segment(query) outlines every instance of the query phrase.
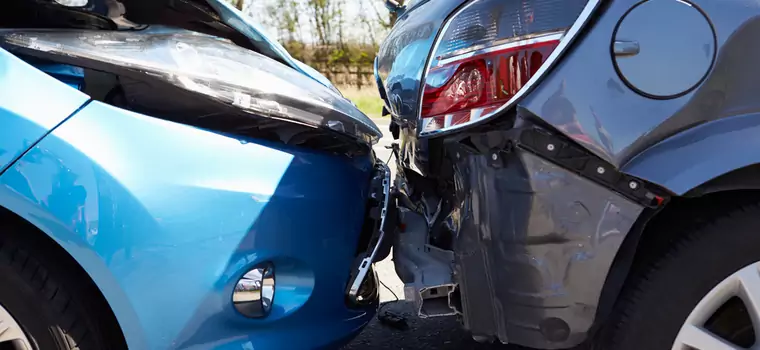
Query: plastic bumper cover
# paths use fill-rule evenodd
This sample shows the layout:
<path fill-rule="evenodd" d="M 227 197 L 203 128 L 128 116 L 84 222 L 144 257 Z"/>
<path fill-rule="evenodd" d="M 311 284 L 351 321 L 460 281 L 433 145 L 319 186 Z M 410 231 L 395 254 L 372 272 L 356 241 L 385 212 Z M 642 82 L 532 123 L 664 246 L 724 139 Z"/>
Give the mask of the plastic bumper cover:
<path fill-rule="evenodd" d="M 408 296 L 417 302 L 421 316 L 461 314 L 464 326 L 476 336 L 538 348 L 569 348 L 584 342 L 593 323 L 605 279 L 619 247 L 644 207 L 607 188 L 519 147 L 482 152 L 453 142 L 447 149 L 456 183 L 454 193 L 438 193 L 445 199 L 441 201 L 418 195 L 406 204 L 402 221 L 407 231 L 399 233 L 394 248 L 396 270 L 406 284 Z M 439 249 L 430 244 L 432 236 L 440 236 L 442 231 L 450 232 L 452 250 Z M 397 187 L 413 192 L 415 184 L 403 176 L 397 176 Z M 427 303 L 433 286 L 441 298 L 435 303 Z"/>

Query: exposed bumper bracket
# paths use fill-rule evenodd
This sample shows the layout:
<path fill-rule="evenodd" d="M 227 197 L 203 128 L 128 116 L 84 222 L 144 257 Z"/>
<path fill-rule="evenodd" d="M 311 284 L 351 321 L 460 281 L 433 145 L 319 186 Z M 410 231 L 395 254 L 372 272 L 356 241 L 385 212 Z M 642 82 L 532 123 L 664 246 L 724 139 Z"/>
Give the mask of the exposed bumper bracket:
<path fill-rule="evenodd" d="M 349 299 L 353 303 L 361 303 L 360 290 L 365 281 L 372 270 L 372 264 L 377 261 L 387 256 L 387 251 L 390 247 L 390 242 L 387 236 L 393 233 L 396 228 L 396 223 L 397 211 L 391 190 L 391 173 L 389 168 L 386 164 L 382 163 L 377 167 L 382 168 L 375 177 L 382 182 L 382 197 L 379 218 L 379 226 L 372 236 L 367 251 L 363 252 L 363 257 L 356 270 L 352 273 L 347 294 Z"/>
<path fill-rule="evenodd" d="M 453 281 L 453 273 L 454 255 L 452 251 L 443 250 L 428 244 L 428 223 L 422 215 L 405 208 L 400 208 L 400 218 L 405 230 L 397 235 L 394 247 L 394 262 L 397 273 L 404 283 L 404 290 L 405 298 L 414 303 L 419 316 L 423 318 L 441 316 L 454 316 L 460 311 L 457 289 Z"/>

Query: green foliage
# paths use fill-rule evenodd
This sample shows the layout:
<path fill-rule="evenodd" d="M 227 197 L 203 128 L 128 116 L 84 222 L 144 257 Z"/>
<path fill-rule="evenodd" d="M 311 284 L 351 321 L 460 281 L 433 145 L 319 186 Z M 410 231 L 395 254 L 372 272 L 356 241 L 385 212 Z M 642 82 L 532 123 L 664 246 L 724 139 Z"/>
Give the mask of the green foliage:
<path fill-rule="evenodd" d="M 363 88 L 358 88 L 354 86 L 344 86 L 338 87 L 344 96 L 354 102 L 361 111 L 371 118 L 380 118 L 382 115 L 383 102 L 379 95 L 375 86 L 368 85 Z"/>
<path fill-rule="evenodd" d="M 246 0 L 228 0 L 228 2 L 229 2 L 238 9 L 242 11 L 244 9 L 245 1 Z"/>
<path fill-rule="evenodd" d="M 355 66 L 368 65 L 372 66 L 377 49 L 377 45 L 358 43 L 348 43 L 341 45 L 329 45 L 323 46 L 307 45 L 300 41 L 294 40 L 282 42 L 284 47 L 288 50 L 293 57 L 306 63 L 312 62 L 317 64 L 322 63 L 351 65 Z"/>
<path fill-rule="evenodd" d="M 260 21 L 275 32 L 279 40 L 293 57 L 315 68 L 329 78 L 344 84 L 359 86 L 366 85 L 371 79 L 374 58 L 378 48 L 373 31 L 376 26 L 372 17 L 377 16 L 378 21 L 382 14 L 370 3 L 364 2 L 380 0 L 225 0 L 241 9 L 250 9 L 254 1 L 264 1 L 265 6 Z M 344 19 L 344 9 L 347 5 L 346 1 L 359 1 L 360 18 L 349 19 L 350 23 Z M 359 41 L 355 37 L 347 39 L 344 35 L 344 28 L 353 32 L 358 30 L 369 34 Z M 309 29 L 302 29 L 307 23 Z"/>

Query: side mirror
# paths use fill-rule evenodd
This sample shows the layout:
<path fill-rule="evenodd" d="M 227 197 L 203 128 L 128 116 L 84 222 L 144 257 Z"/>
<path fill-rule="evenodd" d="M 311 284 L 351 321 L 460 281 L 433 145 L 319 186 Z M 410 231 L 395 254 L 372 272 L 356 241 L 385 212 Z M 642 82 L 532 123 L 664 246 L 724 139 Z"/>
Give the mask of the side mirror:
<path fill-rule="evenodd" d="M 385 0 L 385 6 L 391 13 L 395 13 L 398 14 L 404 11 L 406 7 L 400 4 L 395 0 Z"/>

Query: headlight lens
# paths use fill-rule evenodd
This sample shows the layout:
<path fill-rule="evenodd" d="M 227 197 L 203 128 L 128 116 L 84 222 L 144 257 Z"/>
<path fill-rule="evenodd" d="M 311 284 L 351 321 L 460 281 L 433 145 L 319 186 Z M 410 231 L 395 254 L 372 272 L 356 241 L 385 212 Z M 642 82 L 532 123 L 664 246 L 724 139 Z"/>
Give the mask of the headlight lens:
<path fill-rule="evenodd" d="M 224 39 L 188 31 L 162 27 L 154 27 L 148 30 L 127 32 L 66 30 L 47 31 L 41 30 L 0 32 L 0 45 L 12 50 L 52 59 L 58 57 L 77 59 L 72 64 L 91 68 L 88 63 L 106 64 L 110 66 L 150 75 L 168 82 L 180 88 L 199 93 L 258 116 L 290 121 L 314 127 L 323 128 L 350 136 L 368 144 L 376 142 L 382 134 L 375 124 L 347 100 L 328 88 L 288 67 L 257 53 L 240 47 Z"/>

